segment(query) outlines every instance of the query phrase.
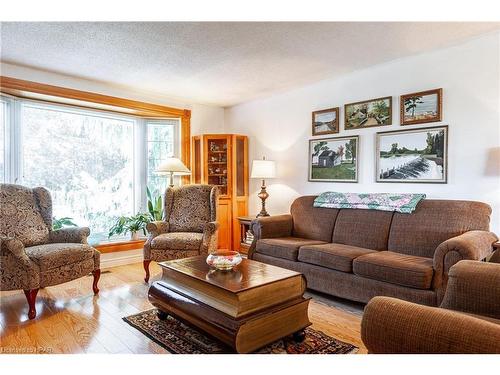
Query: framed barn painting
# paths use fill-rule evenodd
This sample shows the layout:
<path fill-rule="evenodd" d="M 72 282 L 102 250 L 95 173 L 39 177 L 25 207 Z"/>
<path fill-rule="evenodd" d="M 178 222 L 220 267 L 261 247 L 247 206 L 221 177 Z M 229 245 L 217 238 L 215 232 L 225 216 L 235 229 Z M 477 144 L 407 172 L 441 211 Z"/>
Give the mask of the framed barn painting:
<path fill-rule="evenodd" d="M 401 125 L 408 125 L 434 122 L 438 122 L 442 120 L 442 88 L 438 89 L 432 90 L 403 95 L 400 97 L 400 119 Z"/>
<path fill-rule="evenodd" d="M 309 140 L 309 181 L 332 182 L 358 182 L 359 141 L 359 136 L 353 136 L 351 137 L 344 137 L 317 139 Z"/>
<path fill-rule="evenodd" d="M 385 97 L 365 101 L 347 104 L 344 107 L 344 130 L 351 130 L 376 126 L 392 125 L 392 97 Z"/>
<path fill-rule="evenodd" d="M 447 159 L 448 125 L 399 131 L 379 132 L 376 136 L 376 182 L 393 182 L 398 183 L 402 182 L 421 183 L 446 183 L 448 166 Z"/>
<path fill-rule="evenodd" d="M 312 112 L 312 136 L 334 134 L 339 132 L 339 107 L 322 110 Z"/>

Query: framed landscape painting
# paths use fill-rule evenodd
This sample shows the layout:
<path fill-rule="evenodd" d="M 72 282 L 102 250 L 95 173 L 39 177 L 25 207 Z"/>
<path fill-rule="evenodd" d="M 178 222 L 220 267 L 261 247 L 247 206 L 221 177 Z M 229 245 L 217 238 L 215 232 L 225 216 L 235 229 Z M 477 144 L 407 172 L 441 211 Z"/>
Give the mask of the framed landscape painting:
<path fill-rule="evenodd" d="M 358 182 L 358 169 L 359 151 L 358 144 L 359 136 L 343 137 L 318 139 L 309 141 L 309 181 L 336 182 Z"/>
<path fill-rule="evenodd" d="M 347 104 L 344 107 L 344 126 L 345 130 L 350 130 L 375 126 L 392 125 L 392 97 L 385 97 L 365 101 Z"/>
<path fill-rule="evenodd" d="M 339 107 L 322 110 L 312 112 L 312 136 L 331 134 L 339 133 L 339 108 Z"/>
<path fill-rule="evenodd" d="M 377 133 L 376 146 L 376 182 L 382 182 L 447 183 L 447 171 L 448 167 L 447 160 L 448 126 L 444 126 L 432 127 L 409 130 L 382 132 Z"/>
<path fill-rule="evenodd" d="M 403 95 L 401 96 L 400 105 L 400 117 L 401 125 L 407 125 L 434 122 L 442 121 L 442 88 L 439 89 L 431 90 L 409 94 Z"/>

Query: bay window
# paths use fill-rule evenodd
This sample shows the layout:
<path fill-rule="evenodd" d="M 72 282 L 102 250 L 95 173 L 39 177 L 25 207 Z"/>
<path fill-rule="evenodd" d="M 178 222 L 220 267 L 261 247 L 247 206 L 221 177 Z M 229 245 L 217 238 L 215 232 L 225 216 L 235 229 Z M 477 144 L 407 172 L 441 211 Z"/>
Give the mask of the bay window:
<path fill-rule="evenodd" d="M 2 97 L 0 111 L 0 175 L 4 182 L 15 183 L 31 187 L 42 186 L 50 190 L 53 201 L 53 215 L 57 217 L 70 217 L 80 226 L 89 226 L 91 230 L 91 241 L 95 243 L 106 240 L 109 229 L 119 216 L 129 216 L 146 210 L 146 185 L 155 195 L 162 194 L 168 181 L 164 176 L 157 176 L 154 171 L 166 158 L 180 155 L 180 123 L 178 119 L 150 119 L 110 112 L 8 97 Z"/>

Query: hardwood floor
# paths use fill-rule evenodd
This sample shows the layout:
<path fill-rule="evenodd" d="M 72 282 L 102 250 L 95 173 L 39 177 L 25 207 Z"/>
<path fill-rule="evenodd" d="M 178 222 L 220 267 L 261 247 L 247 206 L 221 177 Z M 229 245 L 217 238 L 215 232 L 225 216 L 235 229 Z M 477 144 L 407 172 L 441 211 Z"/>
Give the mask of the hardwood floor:
<path fill-rule="evenodd" d="M 92 277 L 86 277 L 61 285 L 40 290 L 37 299 L 37 319 L 30 321 L 27 316 L 28 308 L 25 296 L 22 291 L 0 292 L 0 353 L 168 353 L 164 349 L 124 322 L 123 317 L 152 308 L 147 299 L 148 285 L 144 283 L 142 264 L 134 264 L 103 270 L 99 284 L 100 292 L 96 298 L 92 291 Z M 359 353 L 367 353 L 360 339 L 360 326 L 362 307 L 311 293 L 313 299 L 309 308 L 309 316 L 314 328 L 346 342 L 352 343 L 360 348 Z M 160 269 L 155 263 L 151 263 L 152 281 L 159 279 Z"/>

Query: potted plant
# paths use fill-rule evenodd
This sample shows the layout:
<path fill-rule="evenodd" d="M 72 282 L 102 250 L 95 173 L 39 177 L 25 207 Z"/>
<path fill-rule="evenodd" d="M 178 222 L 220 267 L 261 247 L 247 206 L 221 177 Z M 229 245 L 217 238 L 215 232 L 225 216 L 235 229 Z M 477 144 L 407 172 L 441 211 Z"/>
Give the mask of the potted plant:
<path fill-rule="evenodd" d="M 151 221 L 149 215 L 150 214 L 140 213 L 139 214 L 129 217 L 124 216 L 120 217 L 117 221 L 111 228 L 109 232 L 108 237 L 115 235 L 125 234 L 129 231 L 131 234 L 131 240 L 138 240 L 139 233 L 142 229 L 143 234 L 146 235 L 146 225 Z"/>
<path fill-rule="evenodd" d="M 52 228 L 54 231 L 62 229 L 64 227 L 72 226 L 73 227 L 77 227 L 77 225 L 73 222 L 73 218 L 69 217 L 65 217 L 58 219 L 54 216 L 52 220 Z"/>
<path fill-rule="evenodd" d="M 153 196 L 149 188 L 147 186 L 146 190 L 147 196 L 148 203 L 147 201 L 148 210 L 150 217 L 151 221 L 158 221 L 162 220 L 163 216 L 162 198 L 159 194 L 157 197 L 153 197 Z"/>

